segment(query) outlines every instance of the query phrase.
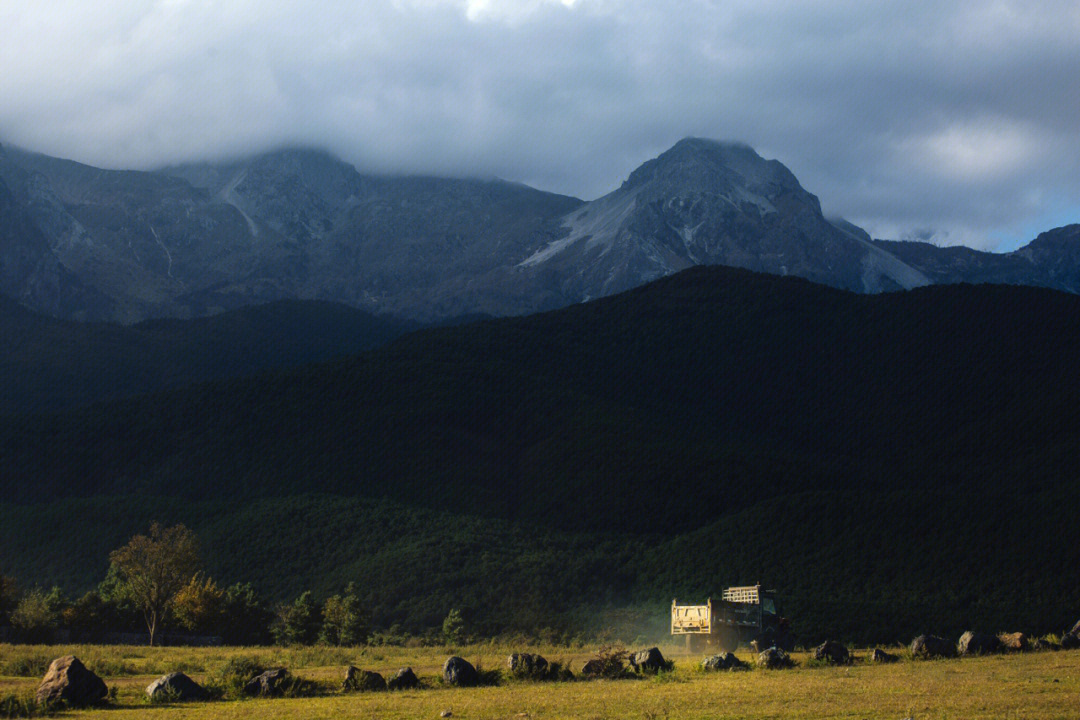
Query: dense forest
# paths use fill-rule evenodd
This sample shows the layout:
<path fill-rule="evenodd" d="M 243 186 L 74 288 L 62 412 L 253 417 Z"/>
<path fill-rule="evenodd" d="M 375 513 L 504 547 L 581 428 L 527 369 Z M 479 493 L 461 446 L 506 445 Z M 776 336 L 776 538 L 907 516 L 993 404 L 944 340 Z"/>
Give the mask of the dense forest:
<path fill-rule="evenodd" d="M 0 447 L 7 477 L 0 517 L 3 574 L 79 592 L 102 579 L 109 550 L 152 521 L 187 523 L 201 538 L 209 572 L 223 582 L 250 581 L 271 599 L 289 599 L 308 589 L 325 598 L 354 581 L 375 625 L 424 631 L 457 607 L 478 632 L 663 633 L 671 597 L 701 601 L 728 585 L 761 582 L 777 589 L 797 632 L 808 643 L 830 634 L 851 642 L 908 640 L 917 632 L 957 633 L 963 629 L 1061 631 L 1080 614 L 1080 582 L 1068 571 L 1080 558 L 1071 512 L 1078 498 L 1080 298 L 1049 290 L 998 286 L 944 286 L 876 296 L 855 295 L 801 281 L 712 266 L 690 270 L 624 294 L 549 313 L 417 332 L 354 358 L 224 381 L 62 413 L 0 419 Z"/>

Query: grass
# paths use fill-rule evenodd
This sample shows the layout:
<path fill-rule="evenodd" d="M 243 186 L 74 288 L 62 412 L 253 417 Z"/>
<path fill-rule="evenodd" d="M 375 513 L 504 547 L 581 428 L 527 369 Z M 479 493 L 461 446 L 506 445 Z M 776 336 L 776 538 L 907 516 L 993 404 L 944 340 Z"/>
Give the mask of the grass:
<path fill-rule="evenodd" d="M 283 719 L 378 718 L 382 719 L 437 718 L 444 709 L 463 719 L 530 718 L 600 720 L 610 718 L 653 720 L 683 718 L 930 718 L 937 720 L 953 718 L 1080 718 L 1080 652 L 1047 652 L 923 662 L 906 660 L 879 667 L 858 661 L 845 667 L 810 667 L 806 653 L 794 653 L 798 667 L 781 672 L 758 671 L 706 673 L 698 671 L 701 658 L 667 646 L 661 649 L 676 662 L 674 670 L 643 681 L 604 680 L 551 683 L 516 681 L 504 672 L 498 684 L 469 689 L 448 688 L 437 680 L 448 648 L 226 648 L 28 647 L 0 645 L 0 667 L 18 667 L 19 658 L 73 654 L 125 672 L 102 676 L 118 695 L 109 709 L 64 712 L 64 716 L 94 718 L 156 718 L 214 720 L 218 718 Z M 221 677 L 227 666 L 284 666 L 307 683 L 313 697 L 220 701 L 197 704 L 148 704 L 144 689 L 154 678 L 184 662 L 201 665 L 206 671 L 188 673 L 204 684 Z M 410 665 L 423 680 L 422 690 L 347 694 L 337 692 L 347 663 L 390 676 L 400 667 Z M 578 669 L 594 653 L 567 647 L 515 647 L 481 644 L 455 648 L 457 653 L 491 673 L 503 669 L 506 658 L 513 651 L 537 652 Z M 32 693 L 40 677 L 0 677 L 0 695 L 25 697 Z M 752 661 L 751 653 L 739 652 L 741 659 Z"/>

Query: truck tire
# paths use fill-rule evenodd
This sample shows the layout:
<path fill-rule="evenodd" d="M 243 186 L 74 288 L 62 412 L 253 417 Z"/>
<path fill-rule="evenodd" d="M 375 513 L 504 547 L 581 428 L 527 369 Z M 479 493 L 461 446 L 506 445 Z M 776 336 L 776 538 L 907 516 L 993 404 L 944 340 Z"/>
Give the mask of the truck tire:
<path fill-rule="evenodd" d="M 707 636 L 703 634 L 692 633 L 686 635 L 687 641 L 687 650 L 691 653 L 703 653 L 707 645 Z"/>

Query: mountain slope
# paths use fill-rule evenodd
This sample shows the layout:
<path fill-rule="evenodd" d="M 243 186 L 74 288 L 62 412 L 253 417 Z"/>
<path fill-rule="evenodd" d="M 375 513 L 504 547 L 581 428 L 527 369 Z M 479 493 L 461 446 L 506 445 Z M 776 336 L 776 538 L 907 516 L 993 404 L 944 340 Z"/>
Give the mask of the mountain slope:
<path fill-rule="evenodd" d="M 860 238 L 841 231 L 823 218 L 817 198 L 805 191 L 787 168 L 777 161 L 765 161 L 748 146 L 688 138 L 634 171 L 620 189 L 571 213 L 565 220 L 570 233 L 522 262 L 523 267 L 555 266 L 574 282 L 580 294 L 598 296 L 630 288 L 694 265 L 726 265 L 783 275 L 796 275 L 829 285 L 864 292 L 916 287 L 930 283 L 923 275 Z"/>
<path fill-rule="evenodd" d="M 130 326 L 66 321 L 32 313 L 13 301 L 0 297 L 0 334 L 5 341 L 0 353 L 0 415 L 49 411 L 167 389 L 206 380 L 239 376 L 355 354 L 388 342 L 418 327 L 414 323 L 376 317 L 344 306 L 314 301 L 282 301 L 192 320 L 154 320 Z"/>
<path fill-rule="evenodd" d="M 97 551 L 151 519 L 191 521 L 211 538 L 213 572 L 258 581 L 279 597 L 313 585 L 327 592 L 349 579 L 372 578 L 369 601 L 385 623 L 393 622 L 414 597 L 456 599 L 499 628 L 521 628 L 514 607 L 528 605 L 529 623 L 576 624 L 598 605 L 650 607 L 662 617 L 670 596 L 703 597 L 726 584 L 762 580 L 779 586 L 807 633 L 841 626 L 849 638 L 905 640 L 910 632 L 963 630 L 970 623 L 1048 631 L 1073 620 L 1076 580 L 1047 566 L 1072 567 L 1080 547 L 1070 513 L 1077 499 L 1074 462 L 1080 430 L 1080 391 L 1073 379 L 1080 356 L 1080 297 L 1036 288 L 954 285 L 866 297 L 805 282 L 723 268 L 695 268 L 614 297 L 540 315 L 416 333 L 364 355 L 326 365 L 212 384 L 51 417 L 0 420 L 0 450 L 9 479 L 2 544 L 25 549 L 42 567 L 17 559 L 17 576 L 49 572 L 47 527 L 59 500 L 70 514 L 106 503 L 134 509 L 103 535 L 89 513 L 83 521 Z M 451 555 L 477 583 L 467 588 L 438 568 Z M 427 604 L 410 622 L 425 624 L 436 611 Z M 289 559 L 288 573 L 277 572 L 276 556 Z"/>

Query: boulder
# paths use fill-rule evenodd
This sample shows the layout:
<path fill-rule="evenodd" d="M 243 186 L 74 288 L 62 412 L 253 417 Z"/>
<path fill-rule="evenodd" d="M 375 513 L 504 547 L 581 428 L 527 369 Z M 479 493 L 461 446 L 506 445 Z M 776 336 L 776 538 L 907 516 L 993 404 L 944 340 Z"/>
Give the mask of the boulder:
<path fill-rule="evenodd" d="M 1019 632 L 1013 633 L 1004 633 L 999 635 L 998 639 L 1003 650 L 1011 652 L 1024 652 L 1030 650 L 1030 642 L 1028 637 L 1025 633 Z"/>
<path fill-rule="evenodd" d="M 672 668 L 673 664 L 665 659 L 660 651 L 657 647 L 654 647 L 639 651 L 630 655 L 629 662 L 636 672 L 650 674 L 656 674 L 662 670 L 666 671 Z"/>
<path fill-rule="evenodd" d="M 185 674 L 181 672 L 175 672 L 163 676 L 157 679 L 146 688 L 146 694 L 153 700 L 165 700 L 182 702 L 199 701 L 205 701 L 210 699 L 209 692 Z"/>
<path fill-rule="evenodd" d="M 448 684 L 461 687 L 469 687 L 478 684 L 479 680 L 479 675 L 475 667 L 462 658 L 455 656 L 450 656 L 443 665 L 443 678 Z"/>
<path fill-rule="evenodd" d="M 758 655 L 757 662 L 757 667 L 768 669 L 780 669 L 792 667 L 794 664 L 786 652 L 776 646 L 763 651 Z"/>
<path fill-rule="evenodd" d="M 515 653 L 507 658 L 508 669 L 513 676 L 519 678 L 542 679 L 547 677 L 549 669 L 548 661 L 542 655 L 529 653 Z"/>
<path fill-rule="evenodd" d="M 1075 636 L 1080 637 L 1080 621 L 1077 622 L 1071 629 L 1068 634 L 1074 635 Z"/>
<path fill-rule="evenodd" d="M 1037 651 L 1058 651 L 1062 649 L 1062 646 L 1056 643 L 1051 642 L 1042 638 L 1037 638 L 1031 642 L 1031 649 Z"/>
<path fill-rule="evenodd" d="M 944 658 L 949 658 L 957 656 L 956 646 L 948 640 L 937 636 L 929 635 L 920 635 L 913 640 L 910 650 L 913 657 L 921 659 Z"/>
<path fill-rule="evenodd" d="M 732 653 L 726 652 L 706 658 L 702 662 L 702 669 L 708 671 L 715 671 L 745 669 L 747 664 L 740 660 Z"/>
<path fill-rule="evenodd" d="M 83 707 L 104 702 L 109 692 L 104 682 L 95 674 L 86 668 L 77 657 L 70 655 L 55 659 L 51 664 L 36 693 L 36 697 L 39 702 L 61 701 L 73 707 Z"/>
<path fill-rule="evenodd" d="M 870 653 L 869 658 L 870 662 L 874 663 L 885 664 L 897 662 L 899 659 L 896 655 L 892 654 L 878 648 L 876 648 Z"/>
<path fill-rule="evenodd" d="M 1060 648 L 1065 649 L 1074 649 L 1080 647 L 1080 635 L 1069 633 L 1061 637 Z"/>
<path fill-rule="evenodd" d="M 851 660 L 850 654 L 847 648 L 842 644 L 836 641 L 828 640 L 815 648 L 813 655 L 815 660 L 822 661 L 832 664 L 848 664 Z"/>
<path fill-rule="evenodd" d="M 387 690 L 387 684 L 382 675 L 376 672 L 364 670 L 351 666 L 349 666 L 346 671 L 345 677 L 342 688 L 343 691 L 350 691 L 365 692 Z"/>
<path fill-rule="evenodd" d="M 272 668 L 253 678 L 244 685 L 244 694 L 251 696 L 264 696 L 268 697 L 280 695 L 283 691 L 282 686 L 289 676 L 288 670 L 284 668 Z"/>
<path fill-rule="evenodd" d="M 413 671 L 411 667 L 404 667 L 399 669 L 395 675 L 387 682 L 387 688 L 391 690 L 408 689 L 413 689 L 419 687 L 419 680 Z"/>
<path fill-rule="evenodd" d="M 604 671 L 604 663 L 598 659 L 593 659 L 586 661 L 582 667 L 582 674 L 589 677 L 597 677 L 602 675 Z"/>
<path fill-rule="evenodd" d="M 997 636 L 990 634 L 967 631 L 960 638 L 957 646 L 958 650 L 961 655 L 982 655 L 1000 652 L 1001 648 L 1001 644 Z"/>

